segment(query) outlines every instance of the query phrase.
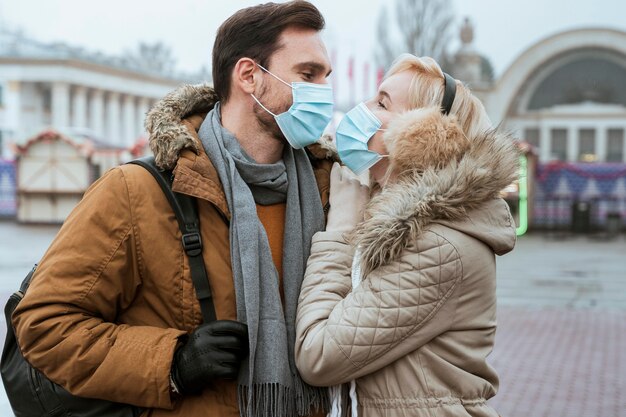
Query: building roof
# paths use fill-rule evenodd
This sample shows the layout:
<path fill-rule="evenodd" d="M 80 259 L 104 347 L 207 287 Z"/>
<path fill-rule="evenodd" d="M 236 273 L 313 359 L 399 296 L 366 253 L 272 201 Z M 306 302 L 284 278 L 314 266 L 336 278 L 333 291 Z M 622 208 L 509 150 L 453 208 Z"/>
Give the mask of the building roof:
<path fill-rule="evenodd" d="M 141 59 L 134 59 L 130 56 L 115 56 L 103 54 L 102 52 L 90 51 L 82 47 L 70 45 L 62 42 L 46 43 L 30 38 L 21 32 L 10 31 L 0 28 L 0 58 L 4 58 L 31 61 L 79 61 L 103 67 L 110 68 L 149 77 L 163 79 L 169 81 L 194 83 L 205 81 L 208 75 L 200 71 L 192 74 L 166 70 L 159 71 L 145 65 Z"/>
<path fill-rule="evenodd" d="M 36 143 L 57 140 L 67 143 L 79 151 L 87 156 L 103 151 L 109 151 L 120 152 L 129 151 L 129 148 L 125 146 L 115 145 L 107 142 L 100 138 L 95 137 L 88 129 L 70 129 L 64 130 L 46 129 L 22 143 L 15 144 L 16 148 L 16 154 L 21 155 L 26 153 L 30 147 Z"/>

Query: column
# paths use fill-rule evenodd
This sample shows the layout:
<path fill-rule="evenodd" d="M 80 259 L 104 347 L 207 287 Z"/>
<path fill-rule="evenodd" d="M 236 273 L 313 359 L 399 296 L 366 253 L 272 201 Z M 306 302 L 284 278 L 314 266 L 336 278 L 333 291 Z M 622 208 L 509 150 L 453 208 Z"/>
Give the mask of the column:
<path fill-rule="evenodd" d="M 13 136 L 13 139 L 21 140 L 23 137 L 22 110 L 22 83 L 19 81 L 9 81 L 7 84 L 7 90 L 6 90 L 4 103 L 6 111 L 6 116 L 5 123 L 10 129 L 9 137 Z"/>
<path fill-rule="evenodd" d="M 541 122 L 540 127 L 540 135 L 539 142 L 540 146 L 539 155 L 540 162 L 548 162 L 551 157 L 551 130 L 549 126 Z"/>
<path fill-rule="evenodd" d="M 69 84 L 64 82 L 54 82 L 52 85 L 52 127 L 57 129 L 64 128 L 69 126 L 70 89 Z"/>
<path fill-rule="evenodd" d="M 579 148 L 579 131 L 578 126 L 569 126 L 567 129 L 567 162 L 575 162 L 578 160 Z"/>
<path fill-rule="evenodd" d="M 72 101 L 72 120 L 71 125 L 75 127 L 83 128 L 87 127 L 87 89 L 82 86 L 75 86 L 73 90 Z"/>
<path fill-rule="evenodd" d="M 138 123 L 137 128 L 138 129 L 137 136 L 143 136 L 146 134 L 144 124 L 146 115 L 150 108 L 150 103 L 148 98 L 142 97 L 138 100 L 137 111 L 137 119 Z"/>
<path fill-rule="evenodd" d="M 595 146 L 594 151 L 596 155 L 596 162 L 605 162 L 607 157 L 608 138 L 606 126 L 600 125 L 596 128 L 595 137 Z"/>
<path fill-rule="evenodd" d="M 38 133 L 44 128 L 49 126 L 49 124 L 45 124 L 42 119 L 41 109 L 42 99 L 37 83 L 33 82 L 25 82 L 21 81 L 19 91 L 19 99 L 21 106 L 15 111 L 19 111 L 19 127 L 22 137 L 31 137 Z M 5 119 L 9 126 L 13 123 Z"/>
<path fill-rule="evenodd" d="M 104 94 L 102 90 L 92 90 L 90 96 L 89 104 L 90 108 L 89 114 L 90 118 L 89 123 L 89 127 L 94 131 L 97 136 L 101 138 L 105 136 L 104 131 Z"/>
<path fill-rule="evenodd" d="M 120 131 L 120 125 L 119 121 L 120 117 L 120 95 L 116 92 L 109 92 L 106 101 L 107 124 L 106 125 L 106 141 L 115 144 L 120 144 L 123 142 Z"/>
<path fill-rule="evenodd" d="M 126 146 L 130 146 L 134 144 L 135 140 L 137 139 L 136 130 L 136 116 L 135 101 L 134 97 L 126 94 L 123 98 L 123 142 Z"/>

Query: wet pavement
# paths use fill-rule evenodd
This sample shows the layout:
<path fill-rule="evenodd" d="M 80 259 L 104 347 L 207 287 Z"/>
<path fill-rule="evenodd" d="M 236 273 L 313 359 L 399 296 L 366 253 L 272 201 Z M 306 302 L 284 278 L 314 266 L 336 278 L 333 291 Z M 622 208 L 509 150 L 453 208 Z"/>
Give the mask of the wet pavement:
<path fill-rule="evenodd" d="M 497 396 L 489 401 L 502 417 L 595 417 L 621 417 L 626 415 L 626 235 L 610 242 L 581 236 L 558 238 L 546 235 L 529 235 L 520 238 L 514 252 L 498 259 L 498 328 L 494 351 L 489 360 L 500 376 L 500 388 Z M 58 226 L 21 226 L 9 221 L 0 221 L 0 300 L 3 304 L 10 293 L 16 289 L 27 272 L 42 255 L 58 230 Z M 5 395 L 0 389 L 0 417 L 12 415 Z M 0 325 L 0 337 L 4 340 L 5 324 L 3 316 Z"/>

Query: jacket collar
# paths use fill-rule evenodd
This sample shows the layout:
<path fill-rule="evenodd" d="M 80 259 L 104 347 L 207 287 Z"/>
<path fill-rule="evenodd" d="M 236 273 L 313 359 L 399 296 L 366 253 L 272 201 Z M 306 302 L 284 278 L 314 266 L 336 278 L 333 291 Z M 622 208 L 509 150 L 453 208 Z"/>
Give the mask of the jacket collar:
<path fill-rule="evenodd" d="M 189 149 L 198 155 L 202 147 L 197 137 L 197 132 L 205 116 L 214 106 L 218 100 L 218 96 L 211 87 L 205 84 L 197 85 L 184 85 L 171 92 L 153 106 L 147 115 L 145 123 L 146 130 L 149 134 L 149 145 L 154 155 L 157 166 L 163 169 L 173 169 L 177 162 L 179 155 L 183 149 Z"/>
<path fill-rule="evenodd" d="M 354 243 L 360 247 L 365 273 L 399 258 L 403 250 L 417 239 L 430 224 L 441 223 L 481 240 L 500 255 L 512 250 L 515 240 L 515 230 L 507 205 L 499 198 L 502 190 L 518 177 L 518 152 L 511 137 L 494 130 L 488 131 L 467 140 L 454 116 L 442 116 L 439 109 L 423 109 L 405 114 L 391 125 L 385 135 L 392 165 L 403 168 L 395 183 L 386 187 L 371 200 L 366 210 L 366 220 L 359 225 L 353 235 Z"/>
<path fill-rule="evenodd" d="M 176 165 L 173 171 L 174 175 L 174 181 L 172 185 L 173 191 L 186 194 L 198 198 L 205 199 L 212 203 L 220 212 L 224 217 L 230 220 L 230 214 L 224 191 L 218 175 L 213 165 L 201 146 L 199 146 L 199 152 L 196 153 L 190 150 L 186 149 L 181 152 Z"/>

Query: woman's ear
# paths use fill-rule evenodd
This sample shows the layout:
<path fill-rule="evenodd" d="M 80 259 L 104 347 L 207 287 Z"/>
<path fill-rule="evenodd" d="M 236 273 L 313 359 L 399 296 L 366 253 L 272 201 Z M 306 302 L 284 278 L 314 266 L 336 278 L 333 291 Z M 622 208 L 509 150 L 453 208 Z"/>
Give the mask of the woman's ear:
<path fill-rule="evenodd" d="M 254 93 L 258 85 L 259 79 L 256 62 L 249 58 L 240 58 L 236 63 L 233 69 L 231 83 L 234 90 L 240 91 L 246 95 Z"/>
<path fill-rule="evenodd" d="M 390 156 L 390 160 L 394 171 L 400 174 L 407 171 L 422 171 L 428 168 L 440 169 L 447 165 L 454 160 L 459 160 L 469 148 L 469 142 L 462 130 L 455 116 L 444 116 L 438 107 L 429 107 L 410 111 L 396 118 L 385 133 L 384 138 Z"/>

